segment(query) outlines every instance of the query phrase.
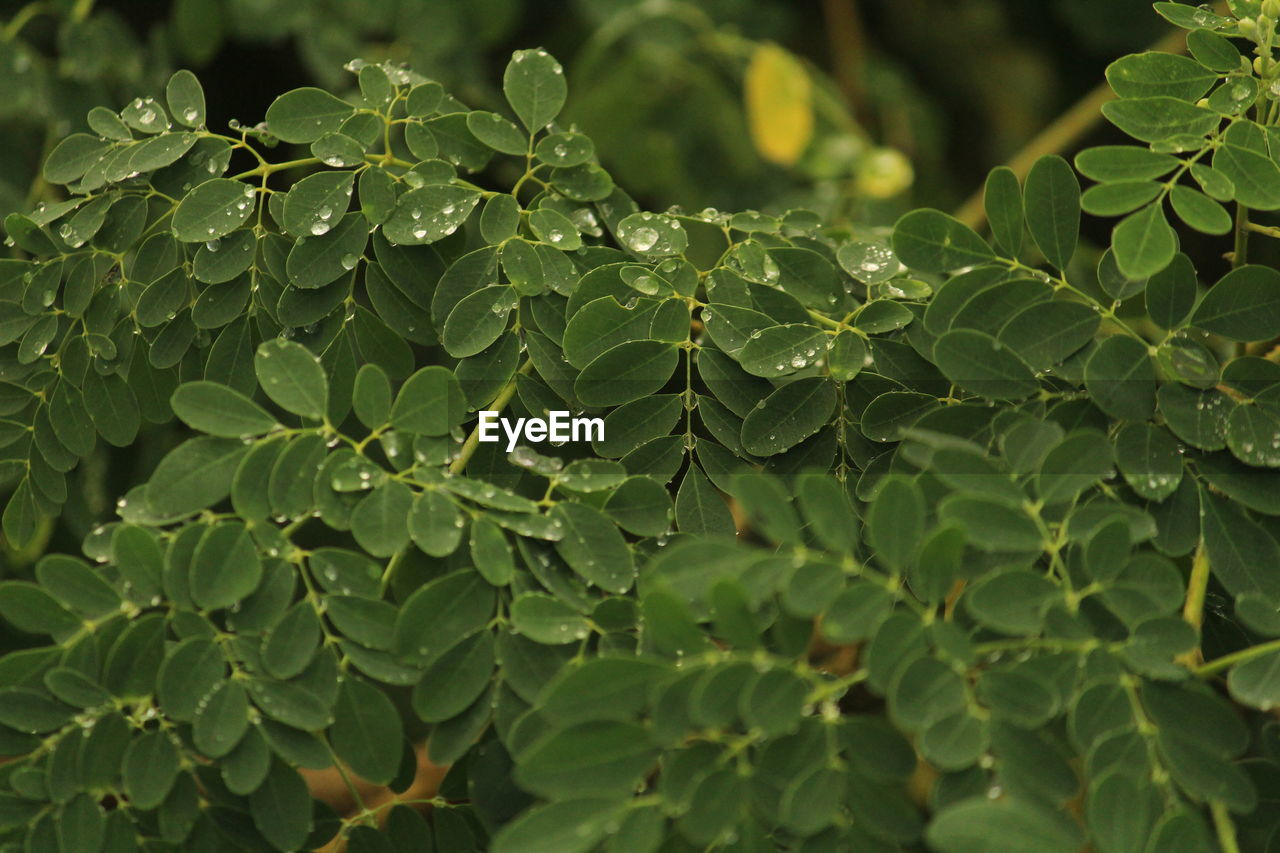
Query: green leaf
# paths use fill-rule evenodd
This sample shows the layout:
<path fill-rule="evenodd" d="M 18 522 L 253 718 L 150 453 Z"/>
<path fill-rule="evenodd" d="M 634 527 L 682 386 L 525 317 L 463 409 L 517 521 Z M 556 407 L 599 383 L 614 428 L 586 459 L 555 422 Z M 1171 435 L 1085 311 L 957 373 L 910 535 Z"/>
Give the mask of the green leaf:
<path fill-rule="evenodd" d="M 12 729 L 31 734 L 50 732 L 60 728 L 71 721 L 76 709 L 51 698 L 44 692 L 22 687 L 0 688 L 0 723 Z"/>
<path fill-rule="evenodd" d="M 653 478 L 642 476 L 627 478 L 607 499 L 603 508 L 606 515 L 626 531 L 641 536 L 656 536 L 669 530 L 672 510 L 672 501 L 666 489 Z"/>
<path fill-rule="evenodd" d="M 300 674 L 312 660 L 321 639 L 321 627 L 314 607 L 310 602 L 302 601 L 290 607 L 280 619 L 273 625 L 263 641 L 261 657 L 264 668 L 272 676 L 284 680 Z"/>
<path fill-rule="evenodd" d="M 543 49 L 514 51 L 503 75 L 503 90 L 509 104 L 525 126 L 531 133 L 540 130 L 556 118 L 564 104 L 567 96 L 567 87 L 561 65 Z"/>
<path fill-rule="evenodd" d="M 157 684 L 157 697 L 172 718 L 186 722 L 193 720 L 200 700 L 208 694 L 226 677 L 226 662 L 221 651 L 210 640 L 200 637 L 190 637 L 180 643 L 168 653 L 159 673 Z"/>
<path fill-rule="evenodd" d="M 995 257 L 990 248 L 975 231 L 939 210 L 925 209 L 909 213 L 899 219 L 894 228 L 893 249 L 901 261 L 909 267 L 920 272 L 946 272 L 962 267 L 983 263 Z"/>
<path fill-rule="evenodd" d="M 1248 660 L 1234 667 L 1228 675 L 1228 687 L 1233 698 L 1242 703 L 1264 711 L 1269 711 L 1280 703 L 1280 652 L 1272 652 Z"/>
<path fill-rule="evenodd" d="M 1259 126 L 1249 121 L 1237 121 L 1223 133 L 1223 144 L 1215 150 L 1212 163 L 1214 169 L 1234 185 L 1234 197 L 1240 204 L 1260 210 L 1274 210 L 1280 208 L 1280 168 L 1271 158 L 1266 134 Z"/>
<path fill-rule="evenodd" d="M 693 464 L 687 468 L 676 496 L 675 509 L 677 528 L 684 533 L 710 535 L 734 535 L 735 527 L 732 515 L 717 491 L 703 473 Z"/>
<path fill-rule="evenodd" d="M 466 121 L 468 129 L 482 143 L 502 153 L 519 156 L 527 153 L 529 141 L 527 136 L 513 123 L 502 116 L 492 112 L 477 110 L 467 114 Z"/>
<path fill-rule="evenodd" d="M 91 370 L 85 377 L 82 387 L 85 406 L 98 432 L 107 443 L 117 447 L 128 447 L 137 435 L 141 421 L 137 399 L 130 387 L 118 373 L 101 376 Z"/>
<path fill-rule="evenodd" d="M 590 362 L 616 345 L 636 340 L 653 339 L 675 342 L 688 339 L 689 315 L 686 307 L 674 301 L 663 301 L 647 298 L 636 298 L 623 305 L 612 295 L 589 301 L 571 317 L 564 329 L 563 344 L 566 358 L 573 367 L 585 368 Z"/>
<path fill-rule="evenodd" d="M 766 328 L 753 330 L 749 333 L 737 357 L 743 369 L 752 374 L 766 378 L 776 378 L 794 373 L 822 359 L 827 347 L 827 337 L 819 328 L 803 323 L 783 325 L 772 325 Z"/>
<path fill-rule="evenodd" d="M 550 516 L 562 525 L 564 537 L 555 544 L 557 552 L 573 570 L 589 582 L 609 592 L 621 594 L 631 587 L 635 574 L 634 557 L 622 536 L 600 511 L 584 504 L 569 502 L 560 502 L 552 510 Z"/>
<path fill-rule="evenodd" d="M 1113 335 L 1104 339 L 1091 356 L 1085 366 L 1084 376 L 1085 386 L 1091 395 L 1095 405 L 1116 419 L 1138 421 L 1148 419 L 1155 408 L 1156 374 L 1145 343 L 1123 335 Z"/>
<path fill-rule="evenodd" d="M 1049 155 L 1039 159 L 1032 167 L 1025 181 L 1025 204 L 1027 224 L 1034 240 L 1049 262 L 1060 269 L 1065 269 L 1074 253 L 1078 238 L 1080 215 L 1080 188 L 1074 172 L 1066 161 L 1057 155 Z"/>
<path fill-rule="evenodd" d="M 534 592 L 524 594 L 515 599 L 511 606 L 511 620 L 516 631 L 539 643 L 551 645 L 559 645 L 581 641 L 590 634 L 589 624 L 583 616 L 566 603 L 547 594 Z"/>
<path fill-rule="evenodd" d="M 1177 185 L 1172 189 L 1170 199 L 1175 213 L 1189 226 L 1205 233 L 1217 235 L 1227 234 L 1232 230 L 1233 224 L 1232 217 L 1224 207 L 1203 193 L 1183 185 Z"/>
<path fill-rule="evenodd" d="M 1156 142 L 1178 136 L 1203 136 L 1214 130 L 1222 120 L 1218 115 L 1179 99 L 1167 96 L 1128 98 L 1103 104 L 1102 113 L 1110 121 L 1127 134 L 1143 142 Z"/>
<path fill-rule="evenodd" d="M 539 240 L 562 251 L 575 251 L 583 246 L 577 227 L 565 216 L 552 208 L 541 208 L 531 212 L 528 219 L 529 227 Z"/>
<path fill-rule="evenodd" d="M 1179 329 L 1188 319 L 1198 297 L 1198 290 L 1195 267 L 1185 254 L 1179 253 L 1165 269 L 1150 278 L 1145 291 L 1146 308 L 1151 320 L 1165 330 Z"/>
<path fill-rule="evenodd" d="M 34 634 L 51 634 L 56 635 L 74 633 L 81 625 L 81 621 L 70 613 L 46 591 L 28 582 L 12 580 L 0 582 L 0 614 L 8 623 L 22 631 Z"/>
<path fill-rule="evenodd" d="M 68 184 L 79 179 L 106 154 L 110 147 L 110 142 L 84 133 L 74 133 L 61 140 L 50 153 L 43 165 L 43 177 L 51 183 Z"/>
<path fill-rule="evenodd" d="M 345 763 L 361 778 L 378 785 L 389 784 L 397 775 L 403 749 L 403 727 L 399 713 L 385 693 L 362 679 L 349 675 L 340 683 L 334 713 L 334 722 L 329 731 L 329 740 L 337 757 Z"/>
<path fill-rule="evenodd" d="M 1081 831 L 1073 821 L 1056 811 L 1050 811 L 1032 801 L 1007 797 L 997 800 L 980 797 L 961 801 L 943 810 L 934 817 L 926 832 L 929 845 L 940 853 L 1077 853 L 1084 840 Z"/>
<path fill-rule="evenodd" d="M 284 197 L 282 226 L 287 230 L 298 237 L 323 235 L 331 229 L 335 221 L 341 220 L 349 205 L 354 183 L 354 173 L 343 171 L 327 171 L 311 175 L 295 183 Z"/>
<path fill-rule="evenodd" d="M 493 615 L 494 589 L 474 571 L 462 570 L 438 578 L 417 589 L 404 603 L 397 618 L 395 634 L 395 649 L 403 654 L 413 653 L 423 659 L 430 659 L 449 649 L 461 639 L 487 624 Z"/>
<path fill-rule="evenodd" d="M 898 478 L 891 478 L 874 498 L 868 518 L 868 540 L 880 560 L 898 573 L 910 564 L 923 532 L 925 508 L 919 488 L 913 482 Z"/>
<path fill-rule="evenodd" d="M 441 436 L 447 434 L 452 427 L 462 421 L 466 410 L 466 402 L 460 385 L 454 374 L 446 368 L 436 365 L 432 365 L 420 369 L 406 380 L 399 390 L 390 413 L 391 423 L 396 429 L 427 436 Z"/>
<path fill-rule="evenodd" d="M 160 461 L 145 488 L 145 501 L 150 511 L 160 517 L 176 517 L 192 513 L 211 506 L 229 495 L 233 478 L 242 457 L 249 449 L 238 440 L 210 437 L 199 437 L 186 442 L 173 449 Z"/>
<path fill-rule="evenodd" d="M 413 502 L 412 491 L 401 482 L 390 480 L 375 488 L 356 505 L 351 514 L 351 530 L 360 546 L 374 557 L 390 557 L 406 545 L 410 539 L 407 521 Z"/>
<path fill-rule="evenodd" d="M 620 344 L 599 355 L 585 367 L 574 382 L 574 392 L 582 403 L 588 406 L 615 406 L 645 397 L 661 389 L 673 374 L 679 360 L 679 349 L 670 343 L 647 340 L 639 340 Z"/>
<path fill-rule="evenodd" d="M 146 600 L 162 591 L 163 551 L 152 533 L 140 527 L 126 524 L 116 528 L 112 535 L 112 556 L 125 580 L 133 586 L 138 596 Z"/>
<path fill-rule="evenodd" d="M 981 550 L 997 552 L 1024 551 L 1039 551 L 1042 546 L 1042 537 L 1033 520 L 1023 511 L 997 499 L 975 495 L 955 494 L 945 499 L 939 507 L 939 515 L 945 521 L 963 530 L 970 544 Z"/>
<path fill-rule="evenodd" d="M 480 631 L 458 643 L 434 660 L 423 673 L 412 694 L 413 709 L 419 718 L 427 722 L 438 723 L 451 719 L 463 713 L 489 686 L 495 661 L 494 640 L 490 632 Z"/>
<path fill-rule="evenodd" d="M 188 127 L 199 127 L 205 123 L 205 98 L 201 85 L 193 73 L 184 68 L 175 72 L 170 78 L 166 86 L 166 101 L 170 112 L 177 121 Z"/>
<path fill-rule="evenodd" d="M 1012 350 L 990 335 L 970 329 L 955 329 L 939 337 L 934 343 L 934 357 L 939 368 L 949 380 L 968 391 L 990 399 L 1018 400 L 1025 398 L 1039 391 L 1039 384 L 1031 368 Z"/>
<path fill-rule="evenodd" d="M 1280 335 L 1280 272 L 1264 266 L 1246 265 L 1228 273 L 1209 290 L 1191 318 L 1192 324 L 1206 331 L 1237 341 L 1253 341 L 1264 340 Z"/>
<path fill-rule="evenodd" d="M 1092 187 L 1083 194 L 1081 201 L 1083 209 L 1091 214 L 1099 216 L 1114 216 L 1126 214 L 1151 202 L 1161 195 L 1164 190 L 1163 185 L 1155 181 L 1137 180 L 1100 184 Z"/>
<path fill-rule="evenodd" d="M 998 167 L 988 174 L 984 191 L 984 208 L 995 240 L 1010 256 L 1016 257 L 1021 250 L 1023 241 L 1024 219 L 1023 193 L 1016 174 L 1008 167 Z"/>
<path fill-rule="evenodd" d="M 1106 70 L 1106 77 L 1113 90 L 1122 98 L 1137 98 L 1164 96 L 1192 102 L 1202 97 L 1218 79 L 1218 75 L 1207 69 L 1198 62 L 1187 57 L 1163 52 L 1149 51 L 1144 53 L 1128 55 L 1112 63 Z"/>
<path fill-rule="evenodd" d="M 277 758 L 273 759 L 270 771 L 263 783 L 249 798 L 249 807 L 253 822 L 258 831 L 275 849 L 286 853 L 300 849 L 304 845 L 312 825 L 312 801 L 305 782 L 296 770 Z"/>
<path fill-rule="evenodd" d="M 1160 204 L 1156 203 L 1147 206 L 1128 216 L 1117 225 L 1112 234 L 1112 246 L 1116 262 L 1121 272 L 1130 279 L 1135 280 L 1147 278 L 1161 271 L 1172 261 L 1177 249 L 1176 236 L 1166 219 Z"/>
<path fill-rule="evenodd" d="M 255 192 L 253 187 L 241 182 L 225 178 L 215 178 L 197 186 L 181 200 L 173 214 L 172 227 L 174 236 L 184 242 L 207 242 L 226 236 L 244 224 L 255 208 Z"/>
<path fill-rule="evenodd" d="M 466 188 L 451 185 L 433 184 L 410 190 L 401 196 L 392 215 L 383 226 L 383 234 L 393 243 L 405 245 L 417 245 L 437 242 L 454 233 L 468 218 L 480 199 L 480 192 Z"/>
<path fill-rule="evenodd" d="M 1103 435 L 1091 430 L 1080 430 L 1069 435 L 1049 451 L 1041 461 L 1036 482 L 1036 490 L 1045 504 L 1065 503 L 1072 500 L 1082 491 L 1110 475 L 1113 464 L 1112 446 Z"/>
<path fill-rule="evenodd" d="M 460 542 L 464 526 L 464 520 L 456 505 L 445 494 L 428 488 L 416 497 L 408 518 L 408 530 L 415 544 L 427 554 L 437 557 L 446 556 L 456 550 Z"/>
<path fill-rule="evenodd" d="M 620 806 L 616 801 L 603 799 L 576 799 L 547 804 L 526 811 L 500 829 L 493 837 L 492 853 L 586 853 L 608 834 L 612 834 L 610 828 L 616 821 Z"/>
<path fill-rule="evenodd" d="M 1123 145 L 1093 147 L 1083 150 L 1075 157 L 1075 166 L 1085 176 L 1100 182 L 1137 181 L 1153 180 L 1167 174 L 1179 165 L 1179 159 L 1171 155 L 1152 151 L 1143 147 Z"/>
<path fill-rule="evenodd" d="M 510 314 L 519 304 L 519 296 L 510 285 L 494 285 L 483 288 L 468 295 L 459 301 L 450 312 L 441 335 L 441 342 L 452 356 L 459 358 L 475 355 L 485 350 L 502 335 L 506 328 Z"/>
<path fill-rule="evenodd" d="M 326 133 L 339 130 L 343 122 L 354 113 L 354 107 L 322 89 L 305 87 L 290 91 L 276 98 L 265 112 L 268 130 L 283 141 L 295 143 L 307 143 L 314 142 Z"/>
<path fill-rule="evenodd" d="M 1029 305 L 1011 318 L 999 331 L 996 341 L 1018 355 L 1032 370 L 1041 371 L 1060 363 L 1093 340 L 1101 321 L 1099 314 L 1089 305 L 1061 300 L 1050 300 Z"/>
<path fill-rule="evenodd" d="M 325 416 L 328 391 L 328 381 L 319 359 L 300 343 L 277 338 L 260 344 L 254 358 L 254 369 L 262 388 L 273 401 L 288 411 L 304 417 L 319 420 Z"/>
<path fill-rule="evenodd" d="M 496 522 L 487 518 L 477 518 L 471 523 L 470 538 L 470 551 L 471 559 L 477 570 L 488 582 L 495 586 L 504 586 L 510 583 L 515 570 L 510 544 L 502 530 Z"/>
<path fill-rule="evenodd" d="M 827 423 L 836 403 L 836 394 L 832 383 L 822 378 L 808 378 L 794 381 L 774 391 L 744 418 L 741 436 L 743 447 L 755 456 L 771 456 L 784 452 L 820 430 Z"/>
<path fill-rule="evenodd" d="M 1152 5 L 1158 13 L 1167 20 L 1177 26 L 1187 29 L 1195 30 L 1220 28 L 1228 23 L 1229 19 L 1198 7 L 1190 7 L 1182 3 L 1174 2 L 1158 2 Z"/>
<path fill-rule="evenodd" d="M 197 381 L 183 384 L 176 389 L 170 400 L 176 415 L 194 429 L 216 436 L 231 438 L 239 438 L 262 434 L 277 426 L 274 418 L 254 402 L 233 389 L 215 382 Z"/>
<path fill-rule="evenodd" d="M 664 215 L 644 212 L 628 215 L 617 224 L 616 233 L 621 244 L 635 253 L 644 256 L 667 256 L 681 254 L 688 245 L 688 236 L 683 227 L 677 219 Z"/>
<path fill-rule="evenodd" d="M 262 568 L 254 542 L 244 524 L 237 521 L 228 521 L 208 526 L 202 535 L 193 554 L 190 572 L 190 590 L 193 601 L 201 607 L 211 609 L 230 607 L 246 597 L 256 589 L 262 575 Z"/>
<path fill-rule="evenodd" d="M 197 748 L 207 757 L 216 759 L 227 755 L 239 742 L 249 728 L 250 720 L 250 710 L 247 692 L 240 682 L 224 681 L 216 686 L 206 700 L 197 704 L 192 732 L 193 740 Z"/>
<path fill-rule="evenodd" d="M 175 783 L 179 772 L 179 753 L 169 734 L 162 730 L 152 730 L 133 740 L 124 756 L 121 771 L 125 791 L 134 807 L 145 810 L 155 808 L 163 802 Z"/>
<path fill-rule="evenodd" d="M 635 723 L 620 721 L 596 720 L 576 724 L 553 732 L 539 740 L 522 753 L 520 763 L 516 770 L 516 778 L 522 787 L 542 797 L 559 800 L 591 795 L 621 798 L 629 795 L 633 786 L 652 765 L 656 756 L 656 749 L 649 745 L 646 731 Z"/>
<path fill-rule="evenodd" d="M 1139 495 L 1148 500 L 1162 501 L 1175 492 L 1182 478 L 1182 459 L 1177 442 L 1168 433 L 1149 424 L 1129 424 L 1124 426 L 1116 436 L 1115 445 L 1116 462 L 1126 481 Z"/>
<path fill-rule="evenodd" d="M 1232 595 L 1255 591 L 1273 602 L 1280 602 L 1280 578 L 1265 569 L 1280 560 L 1280 547 L 1270 533 L 1225 499 L 1201 489 L 1202 533 L 1214 575 Z"/>

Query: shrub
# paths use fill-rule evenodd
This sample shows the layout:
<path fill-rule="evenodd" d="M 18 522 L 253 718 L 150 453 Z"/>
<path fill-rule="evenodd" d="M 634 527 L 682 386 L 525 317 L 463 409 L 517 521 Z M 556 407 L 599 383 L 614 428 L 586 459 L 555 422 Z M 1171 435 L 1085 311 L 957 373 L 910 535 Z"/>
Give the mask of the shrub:
<path fill-rule="evenodd" d="M 596 161 L 590 138 L 554 123 L 567 93 L 561 66 L 543 50 L 517 51 L 502 81 L 513 119 L 467 108 L 431 81 L 398 66 L 354 63 L 359 101 L 304 87 L 278 97 L 261 125 L 228 135 L 208 130 L 200 83 L 180 70 L 159 99 L 89 113 L 93 133 L 64 138 L 43 167 L 69 198 L 4 220 L 19 257 L 0 262 L 4 468 L 19 479 L 2 517 L 10 543 L 31 542 L 65 501 L 78 463 L 99 443 L 128 448 L 141 480 L 75 555 L 42 556 L 33 579 L 0 583 L 0 616 L 48 642 L 0 658 L 0 824 L 13 850 L 311 850 L 340 835 L 351 850 L 625 851 L 926 849 L 949 853 L 1270 849 L 1278 830 L 1280 653 L 1280 373 L 1280 272 L 1248 261 L 1249 241 L 1280 234 L 1255 220 L 1280 207 L 1273 44 L 1280 4 L 1234 0 L 1232 18 L 1168 2 L 1156 10 L 1187 30 L 1191 57 L 1143 53 L 1113 63 L 1107 118 L 1142 144 L 1086 149 L 1075 164 L 1098 184 L 1084 193 L 1066 160 L 1046 155 L 1024 178 L 997 168 L 985 190 L 992 241 L 936 209 L 907 213 L 886 242 L 860 240 L 805 213 L 644 213 Z M 480 441 L 479 411 L 529 418 L 557 411 L 604 420 L 604 436 L 545 449 Z M 1165 202 L 1190 230 L 1234 237 L 1230 269 L 1207 288 L 1168 222 Z M 431 762 L 448 768 L 438 790 L 370 807 L 355 779 L 403 792 L 415 779 L 421 741 Z M 337 766 L 358 806 L 346 816 L 312 797 L 300 771 Z M 1121 219 L 1095 271 L 1078 245 L 1081 209 Z M 149 426 L 177 419 L 191 429 L 176 446 L 155 446 Z M 459 173 L 511 178 L 496 192 Z"/>

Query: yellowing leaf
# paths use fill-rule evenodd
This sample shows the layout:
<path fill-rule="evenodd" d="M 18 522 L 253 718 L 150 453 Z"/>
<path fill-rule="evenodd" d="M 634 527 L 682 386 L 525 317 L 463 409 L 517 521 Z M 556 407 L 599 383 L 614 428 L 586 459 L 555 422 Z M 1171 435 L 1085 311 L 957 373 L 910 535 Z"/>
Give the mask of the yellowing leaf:
<path fill-rule="evenodd" d="M 804 67 L 794 56 L 779 46 L 769 43 L 763 43 L 754 51 L 746 73 L 744 91 L 750 129 L 755 146 L 763 158 L 780 165 L 792 165 L 801 157 L 813 134 L 812 83 Z"/>

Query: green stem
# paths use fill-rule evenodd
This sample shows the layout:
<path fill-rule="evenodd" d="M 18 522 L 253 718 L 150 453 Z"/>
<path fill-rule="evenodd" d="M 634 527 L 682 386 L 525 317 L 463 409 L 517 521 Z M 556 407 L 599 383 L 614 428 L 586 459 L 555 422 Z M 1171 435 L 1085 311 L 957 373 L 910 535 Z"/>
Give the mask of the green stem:
<path fill-rule="evenodd" d="M 479 428 L 478 424 L 465 441 L 458 456 L 449 467 L 449 474 L 454 475 L 462 472 L 478 446 L 479 440 Z M 513 377 L 486 408 L 486 410 L 500 411 L 508 404 L 515 394 L 517 385 L 517 378 Z M 527 374 L 531 371 L 533 366 L 531 360 L 526 360 L 517 372 L 517 376 L 521 374 Z"/>
<path fill-rule="evenodd" d="M 250 170 L 238 174 L 231 177 L 232 180 L 239 180 L 254 176 L 267 175 L 290 168 L 319 164 L 321 160 L 314 157 L 309 157 L 278 163 L 264 163 Z"/>
<path fill-rule="evenodd" d="M 1236 835 L 1236 830 L 1232 819 L 1226 805 L 1221 800 L 1215 800 L 1209 803 L 1218 840 L 1223 853 L 1240 853 L 1240 849 Z"/>
<path fill-rule="evenodd" d="M 1274 640 L 1269 642 L 1253 646 L 1218 658 L 1210 662 L 1200 665 L 1192 670 L 1194 674 L 1200 677 L 1208 677 L 1247 661 L 1275 652 L 1280 652 L 1280 640 Z"/>
<path fill-rule="evenodd" d="M 1183 619 L 1199 633 L 1203 622 L 1203 613 L 1210 574 L 1210 561 L 1202 540 L 1195 551 L 1188 585 L 1188 589 L 1183 610 Z M 1186 664 L 1195 666 L 1198 648 L 1183 659 Z"/>
<path fill-rule="evenodd" d="M 1251 229 L 1248 214 L 1248 208 L 1238 202 L 1236 206 L 1234 241 L 1232 260 L 1233 269 L 1244 265 L 1247 261 L 1248 235 Z"/>
<path fill-rule="evenodd" d="M 5 26 L 0 33 L 5 41 L 12 41 L 29 22 L 47 10 L 47 4 L 38 0 L 21 8 Z"/>

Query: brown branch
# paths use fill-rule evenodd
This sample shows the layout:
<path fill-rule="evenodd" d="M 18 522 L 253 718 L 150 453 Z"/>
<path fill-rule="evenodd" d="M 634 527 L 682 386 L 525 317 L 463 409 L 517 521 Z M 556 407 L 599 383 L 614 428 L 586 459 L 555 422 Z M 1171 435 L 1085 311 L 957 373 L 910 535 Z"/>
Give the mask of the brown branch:
<path fill-rule="evenodd" d="M 868 117 L 863 79 L 864 58 L 866 54 L 866 42 L 865 33 L 855 0 L 823 0 L 823 13 L 826 25 L 833 76 L 840 90 L 859 123 L 865 125 Z"/>

